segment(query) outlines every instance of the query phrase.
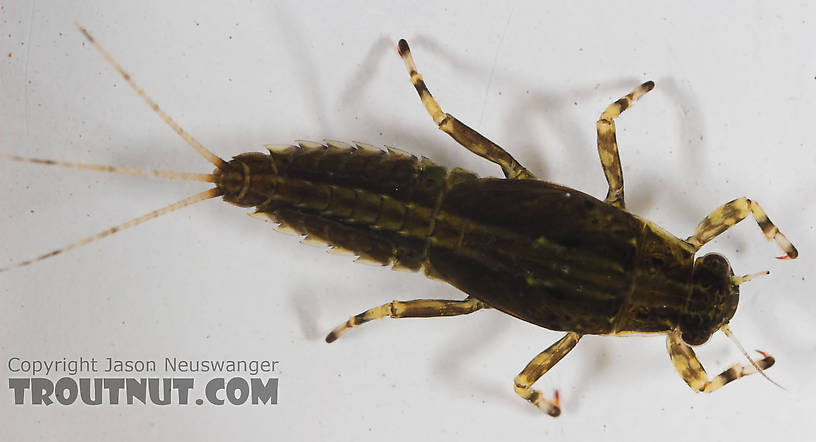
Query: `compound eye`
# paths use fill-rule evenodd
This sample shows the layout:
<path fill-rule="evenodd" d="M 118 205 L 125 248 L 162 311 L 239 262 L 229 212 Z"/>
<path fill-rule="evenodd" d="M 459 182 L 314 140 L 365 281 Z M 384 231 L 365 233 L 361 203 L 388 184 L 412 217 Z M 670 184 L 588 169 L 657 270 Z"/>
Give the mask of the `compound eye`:
<path fill-rule="evenodd" d="M 707 331 L 684 331 L 681 336 L 684 342 L 689 345 L 694 346 L 702 345 L 708 341 L 712 334 Z"/>
<path fill-rule="evenodd" d="M 704 256 L 703 260 L 706 266 L 706 267 L 714 269 L 729 269 L 730 265 L 725 257 L 719 254 L 715 253 L 711 253 Z"/>

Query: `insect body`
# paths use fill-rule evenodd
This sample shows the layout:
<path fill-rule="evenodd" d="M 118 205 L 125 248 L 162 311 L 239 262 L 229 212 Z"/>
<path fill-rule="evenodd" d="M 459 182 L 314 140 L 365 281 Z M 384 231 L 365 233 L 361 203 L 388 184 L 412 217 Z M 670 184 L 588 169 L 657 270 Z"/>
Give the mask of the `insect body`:
<path fill-rule="evenodd" d="M 747 366 L 737 364 L 710 380 L 690 346 L 704 343 L 718 329 L 730 336 L 728 323 L 737 308 L 740 284 L 752 277 L 736 277 L 725 258 L 714 253 L 695 259 L 698 248 L 751 213 L 768 239 L 774 239 L 790 259 L 798 254 L 756 203 L 743 197 L 726 204 L 705 218 L 691 237 L 682 240 L 625 210 L 622 173 L 616 145 L 614 119 L 655 85 L 648 81 L 607 108 L 598 122 L 598 149 L 610 189 L 604 202 L 570 188 L 539 180 L 501 148 L 440 109 L 418 73 L 405 40 L 399 41 L 399 51 L 421 100 L 438 126 L 469 150 L 501 166 L 507 179 L 480 178 L 462 169 L 447 170 L 433 162 L 392 149 L 384 151 L 361 144 L 299 142 L 297 146 L 270 148 L 268 153 L 244 153 L 226 162 L 205 149 L 159 109 L 84 29 L 80 30 L 169 125 L 218 168 L 211 175 L 184 175 L 162 172 L 145 172 L 213 182 L 215 188 L 36 259 L 17 264 L 24 265 L 102 237 L 197 201 L 218 196 L 239 207 L 254 207 L 256 216 L 268 218 L 301 234 L 381 264 L 416 271 L 446 281 L 469 295 L 463 300 L 428 300 L 394 301 L 353 316 L 325 337 L 331 343 L 350 329 L 377 318 L 456 316 L 491 307 L 541 327 L 567 332 L 564 337 L 534 358 L 515 379 L 515 392 L 554 417 L 561 413 L 557 394 L 550 400 L 531 386 L 575 346 L 583 334 L 666 333 L 668 353 L 681 376 L 694 390 L 711 392 L 734 379 L 763 370 L 775 362 L 768 354 Z M 73 166 L 130 172 L 118 167 Z"/>

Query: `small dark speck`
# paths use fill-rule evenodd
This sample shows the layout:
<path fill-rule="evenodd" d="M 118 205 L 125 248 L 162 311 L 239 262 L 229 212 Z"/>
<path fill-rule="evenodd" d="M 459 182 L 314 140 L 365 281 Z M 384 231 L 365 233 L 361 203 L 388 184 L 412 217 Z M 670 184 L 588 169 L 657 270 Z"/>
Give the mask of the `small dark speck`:
<path fill-rule="evenodd" d="M 383 134 L 383 132 L 379 132 L 379 136 L 382 136 Z"/>
<path fill-rule="evenodd" d="M 61 32 L 59 32 L 59 36 L 63 36 L 63 33 Z"/>
<path fill-rule="evenodd" d="M 700 135 L 699 138 L 700 141 L 703 141 L 704 137 L 703 135 Z"/>
<path fill-rule="evenodd" d="M 581 48 L 580 46 L 578 49 L 579 52 L 582 52 L 583 50 L 582 46 Z"/>
<path fill-rule="evenodd" d="M 499 90 L 498 95 L 501 96 L 502 94 L 501 90 L 500 92 Z"/>
<path fill-rule="evenodd" d="M 200 26 L 200 23 L 198 21 L 194 21 L 195 26 Z"/>
<path fill-rule="evenodd" d="M 20 42 L 20 45 L 23 46 L 24 46 L 25 42 Z"/>
<path fill-rule="evenodd" d="M 30 211 L 31 214 L 35 213 L 35 212 L 32 208 Z M 805 279 L 803 278 L 802 278 L 803 280 Z"/>
<path fill-rule="evenodd" d="M 234 38 L 230 35 L 228 38 L 231 40 Z"/>
<path fill-rule="evenodd" d="M 737 249 L 736 248 L 735 253 L 740 253 L 740 251 L 741 250 Z"/>
<path fill-rule="evenodd" d="M 578 106 L 578 102 L 576 101 L 574 102 L 573 103 L 574 106 Z"/>
<path fill-rule="evenodd" d="M 233 81 L 232 78 L 228 78 L 228 81 L 231 82 Z"/>

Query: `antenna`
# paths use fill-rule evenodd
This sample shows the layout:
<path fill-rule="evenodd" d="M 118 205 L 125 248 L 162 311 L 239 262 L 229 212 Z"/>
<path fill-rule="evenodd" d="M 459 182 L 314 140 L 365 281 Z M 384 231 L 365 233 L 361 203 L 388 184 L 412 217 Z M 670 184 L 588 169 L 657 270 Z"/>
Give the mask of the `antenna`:
<path fill-rule="evenodd" d="M 762 368 L 749 356 L 747 352 L 744 348 L 736 338 L 731 331 L 728 324 L 722 326 L 720 330 L 736 345 L 746 358 L 756 370 L 759 373 L 770 382 L 781 389 L 785 391 L 785 388 L 767 376 Z M 763 352 L 759 352 L 766 357 L 768 356 Z"/>
<path fill-rule="evenodd" d="M 758 277 L 764 276 L 770 274 L 770 272 L 766 270 L 766 271 L 759 272 L 752 274 L 748 274 L 741 276 L 731 276 L 732 283 L 735 285 L 740 285 L 744 283 L 752 280 Z"/>

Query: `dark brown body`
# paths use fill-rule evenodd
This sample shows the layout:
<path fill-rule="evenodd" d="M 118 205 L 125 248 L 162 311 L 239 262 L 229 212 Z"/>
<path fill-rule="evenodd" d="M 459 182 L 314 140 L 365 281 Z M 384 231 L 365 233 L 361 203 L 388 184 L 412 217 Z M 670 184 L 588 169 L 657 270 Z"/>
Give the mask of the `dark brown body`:
<path fill-rule="evenodd" d="M 227 201 L 242 206 L 255 206 L 260 213 L 297 231 L 370 260 L 415 271 L 423 268 L 427 276 L 442 279 L 489 305 L 521 319 L 546 328 L 588 334 L 643 332 L 667 332 L 682 323 L 689 312 L 694 251 L 681 241 L 648 222 L 576 190 L 537 180 L 480 179 L 474 174 L 457 168 L 449 172 L 432 162 L 392 150 L 387 152 L 363 146 L 354 148 L 332 142 L 327 146 L 305 144 L 264 154 L 253 153 L 236 156 L 223 171 L 216 172 Z"/>

